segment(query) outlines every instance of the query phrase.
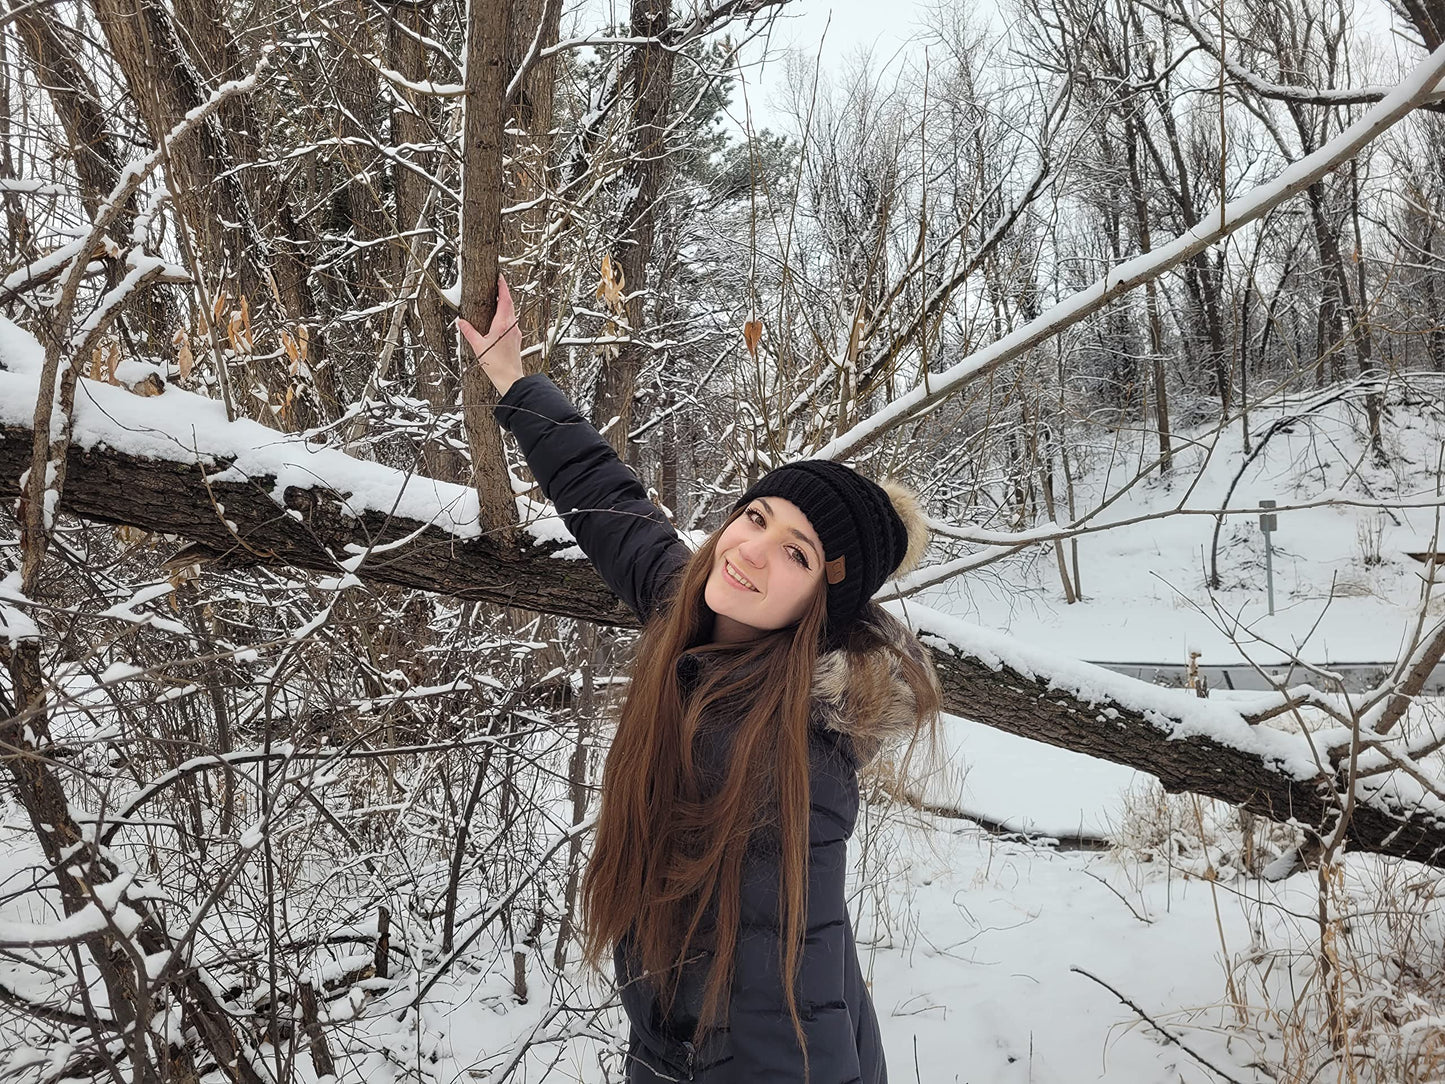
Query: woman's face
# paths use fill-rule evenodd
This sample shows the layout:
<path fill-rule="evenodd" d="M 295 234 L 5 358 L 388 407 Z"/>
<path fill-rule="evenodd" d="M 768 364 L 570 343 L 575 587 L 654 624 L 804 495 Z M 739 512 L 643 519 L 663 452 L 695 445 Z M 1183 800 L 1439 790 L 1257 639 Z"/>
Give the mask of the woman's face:
<path fill-rule="evenodd" d="M 801 618 L 823 575 L 823 548 L 808 519 L 794 503 L 780 497 L 759 497 L 750 502 L 741 514 L 724 528 L 717 541 L 712 569 L 705 587 L 704 600 L 717 616 L 714 634 L 717 642 L 734 642 L 755 637 L 761 632 L 784 628 Z"/>

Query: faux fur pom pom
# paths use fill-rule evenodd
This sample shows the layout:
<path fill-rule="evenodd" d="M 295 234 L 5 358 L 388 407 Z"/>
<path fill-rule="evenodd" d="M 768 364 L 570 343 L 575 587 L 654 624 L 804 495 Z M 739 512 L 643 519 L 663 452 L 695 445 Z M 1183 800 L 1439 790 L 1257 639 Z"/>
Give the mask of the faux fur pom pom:
<path fill-rule="evenodd" d="M 895 510 L 904 524 L 907 536 L 907 547 L 902 561 L 889 578 L 901 577 L 916 569 L 924 556 L 929 540 L 929 533 L 923 508 L 916 492 L 902 483 L 892 480 L 885 480 L 879 483 L 888 496 Z"/>

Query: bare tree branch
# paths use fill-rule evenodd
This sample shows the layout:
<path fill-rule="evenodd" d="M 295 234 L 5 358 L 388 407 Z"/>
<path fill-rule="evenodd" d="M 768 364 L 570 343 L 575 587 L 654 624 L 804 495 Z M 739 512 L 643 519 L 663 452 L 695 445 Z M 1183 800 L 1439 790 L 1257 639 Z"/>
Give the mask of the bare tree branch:
<path fill-rule="evenodd" d="M 1199 224 L 1167 244 L 1120 264 L 1102 279 L 1047 309 L 1037 317 L 895 400 L 814 453 L 822 459 L 851 456 L 955 393 L 972 381 L 1017 358 L 1139 286 L 1156 279 L 1302 191 L 1353 156 L 1429 98 L 1445 71 L 1445 50 L 1437 49 L 1372 109 L 1333 140 L 1287 169 L 1281 176 L 1222 207 L 1207 212 Z"/>

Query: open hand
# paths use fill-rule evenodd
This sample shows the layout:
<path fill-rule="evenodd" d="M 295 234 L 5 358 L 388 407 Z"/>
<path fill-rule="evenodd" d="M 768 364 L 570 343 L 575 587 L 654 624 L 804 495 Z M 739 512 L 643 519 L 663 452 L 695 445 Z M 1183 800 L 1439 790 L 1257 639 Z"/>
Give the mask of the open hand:
<path fill-rule="evenodd" d="M 504 395 L 513 383 L 524 375 L 521 354 L 521 336 L 512 299 L 505 278 L 499 274 L 496 312 L 485 336 L 465 319 L 457 318 L 456 325 L 476 356 L 481 367 L 493 384 L 499 396 Z"/>

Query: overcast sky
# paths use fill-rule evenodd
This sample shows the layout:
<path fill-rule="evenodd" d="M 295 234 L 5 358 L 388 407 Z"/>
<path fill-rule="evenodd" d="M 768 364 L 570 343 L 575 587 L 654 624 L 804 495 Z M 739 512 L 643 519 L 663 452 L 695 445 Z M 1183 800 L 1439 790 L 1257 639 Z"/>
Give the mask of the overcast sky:
<path fill-rule="evenodd" d="M 954 0 L 789 0 L 774 21 L 769 37 L 748 51 L 745 75 L 754 128 L 778 127 L 769 102 L 783 82 L 783 52 L 796 48 L 809 58 L 819 58 L 826 73 L 838 72 L 859 47 L 873 46 L 879 65 L 896 55 L 911 34 L 917 31 L 928 4 L 958 2 Z M 581 0 L 568 4 L 567 11 L 584 33 L 601 24 L 627 22 L 630 0 Z M 739 127 L 743 124 L 741 95 L 735 95 L 734 106 Z M 993 6 L 994 0 L 965 0 L 976 10 Z"/>
<path fill-rule="evenodd" d="M 763 64 L 746 68 L 748 102 L 755 128 L 776 127 L 771 103 L 783 84 L 783 53 L 790 49 L 820 60 L 825 73 L 836 73 L 862 48 L 872 48 L 876 65 L 882 66 L 913 49 L 907 40 L 918 32 L 926 7 L 939 0 L 791 0 L 776 19 L 764 52 L 758 48 L 751 57 Z M 743 108 L 740 98 L 733 103 L 738 111 Z"/>
<path fill-rule="evenodd" d="M 784 85 L 784 54 L 796 49 L 809 59 L 820 59 L 825 76 L 840 73 L 861 48 L 872 48 L 875 70 L 897 66 L 909 59 L 921 57 L 922 45 L 916 40 L 930 8 L 943 4 L 967 3 L 970 19 L 1001 20 L 997 12 L 998 0 L 789 0 L 775 19 L 770 34 L 747 51 L 744 72 L 752 128 L 780 127 L 775 104 Z M 1363 36 L 1381 56 L 1388 58 L 1401 48 L 1399 38 L 1391 32 L 1392 18 L 1385 0 L 1357 0 L 1354 14 Z M 567 8 L 589 32 L 600 23 L 622 23 L 628 19 L 630 0 L 578 0 Z M 745 125 L 743 98 L 739 93 L 733 98 L 734 121 L 740 130 Z"/>

